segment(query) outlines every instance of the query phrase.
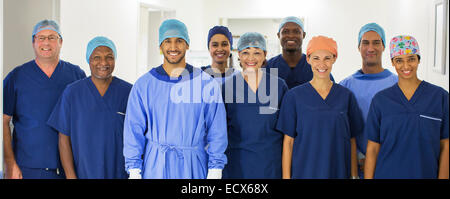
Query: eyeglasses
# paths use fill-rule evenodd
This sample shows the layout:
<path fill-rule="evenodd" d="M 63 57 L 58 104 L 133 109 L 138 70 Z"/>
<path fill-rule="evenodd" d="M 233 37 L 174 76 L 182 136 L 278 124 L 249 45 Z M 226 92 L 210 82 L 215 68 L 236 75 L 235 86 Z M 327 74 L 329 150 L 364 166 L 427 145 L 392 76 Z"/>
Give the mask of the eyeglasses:
<path fill-rule="evenodd" d="M 36 39 L 38 40 L 36 41 L 43 42 L 48 38 L 49 43 L 50 42 L 53 42 L 59 39 L 61 37 L 59 37 L 55 35 L 44 36 L 40 35 L 41 36 L 35 36 L 35 40 Z"/>

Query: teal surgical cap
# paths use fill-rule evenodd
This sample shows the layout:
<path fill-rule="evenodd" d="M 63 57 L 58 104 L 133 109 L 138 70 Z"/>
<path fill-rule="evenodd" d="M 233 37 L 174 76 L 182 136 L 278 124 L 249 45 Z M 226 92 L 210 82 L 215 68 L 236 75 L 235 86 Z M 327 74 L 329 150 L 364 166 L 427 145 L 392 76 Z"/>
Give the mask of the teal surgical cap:
<path fill-rule="evenodd" d="M 305 31 L 304 26 L 302 21 L 298 18 L 293 16 L 289 16 L 289 17 L 284 18 L 281 22 L 279 26 L 278 34 L 280 31 L 286 23 L 291 22 L 295 23 L 300 26 L 304 33 Z"/>
<path fill-rule="evenodd" d="M 34 27 L 32 34 L 32 39 L 34 42 L 34 36 L 38 33 L 43 30 L 52 30 L 58 33 L 58 35 L 62 38 L 60 30 L 58 23 L 52 20 L 48 20 L 46 19 L 37 23 Z"/>
<path fill-rule="evenodd" d="M 181 38 L 186 41 L 186 42 L 189 46 L 190 42 L 186 25 L 182 22 L 178 20 L 174 19 L 170 19 L 163 21 L 159 29 L 159 45 L 161 45 L 164 40 L 168 38 Z"/>
<path fill-rule="evenodd" d="M 360 29 L 360 31 L 358 37 L 358 47 L 359 47 L 361 40 L 362 36 L 367 32 L 372 31 L 376 32 L 381 38 L 383 43 L 384 48 L 386 46 L 385 33 L 383 28 L 377 24 L 375 23 L 370 23 L 365 25 Z"/>
<path fill-rule="evenodd" d="M 89 64 L 89 59 L 91 55 L 96 48 L 100 46 L 105 46 L 109 48 L 113 51 L 115 59 L 117 56 L 116 48 L 113 42 L 109 39 L 105 37 L 101 36 L 97 36 L 90 41 L 87 46 L 86 56 L 86 60 Z"/>
<path fill-rule="evenodd" d="M 252 47 L 259 48 L 263 50 L 264 51 L 266 51 L 266 42 L 264 38 L 260 33 L 254 32 L 246 32 L 248 33 L 244 33 L 239 39 L 237 47 L 239 52 L 247 48 Z"/>

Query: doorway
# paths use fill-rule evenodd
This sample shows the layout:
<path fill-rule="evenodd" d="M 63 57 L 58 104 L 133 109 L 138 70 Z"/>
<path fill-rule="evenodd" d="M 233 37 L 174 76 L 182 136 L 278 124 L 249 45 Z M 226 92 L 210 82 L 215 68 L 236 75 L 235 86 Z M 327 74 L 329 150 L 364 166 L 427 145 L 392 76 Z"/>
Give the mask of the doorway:
<path fill-rule="evenodd" d="M 160 24 L 165 20 L 171 18 L 175 18 L 175 11 L 171 9 L 163 8 L 149 4 L 141 3 L 140 8 L 138 32 L 137 53 L 137 76 L 139 77 L 150 70 L 152 68 L 159 66 L 163 61 L 163 57 L 161 53 L 160 53 L 158 40 L 159 36 L 158 33 Z"/>

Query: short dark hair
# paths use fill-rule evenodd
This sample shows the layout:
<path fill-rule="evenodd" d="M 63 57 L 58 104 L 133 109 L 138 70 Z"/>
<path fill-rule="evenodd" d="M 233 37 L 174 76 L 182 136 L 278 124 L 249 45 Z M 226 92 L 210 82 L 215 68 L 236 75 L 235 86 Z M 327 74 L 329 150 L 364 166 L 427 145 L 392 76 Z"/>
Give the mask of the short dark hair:
<path fill-rule="evenodd" d="M 420 55 L 416 54 L 413 55 L 417 55 L 418 60 L 420 61 L 421 58 Z M 395 57 L 393 58 L 391 58 L 391 61 L 392 63 Z"/>

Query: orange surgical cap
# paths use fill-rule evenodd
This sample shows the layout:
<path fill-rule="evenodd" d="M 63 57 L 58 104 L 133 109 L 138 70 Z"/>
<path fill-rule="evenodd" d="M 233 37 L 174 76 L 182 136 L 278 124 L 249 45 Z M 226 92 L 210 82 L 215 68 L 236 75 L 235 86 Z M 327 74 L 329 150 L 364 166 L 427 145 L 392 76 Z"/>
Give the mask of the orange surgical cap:
<path fill-rule="evenodd" d="M 325 50 L 330 52 L 335 55 L 336 59 L 338 54 L 337 51 L 337 43 L 331 38 L 330 38 L 323 36 L 314 36 L 309 42 L 307 48 L 307 56 L 318 50 Z"/>

